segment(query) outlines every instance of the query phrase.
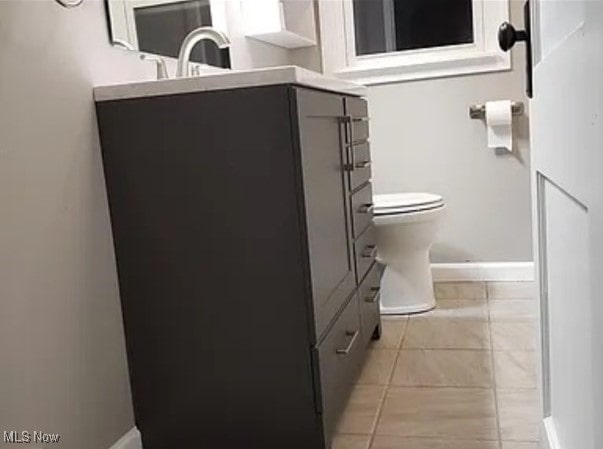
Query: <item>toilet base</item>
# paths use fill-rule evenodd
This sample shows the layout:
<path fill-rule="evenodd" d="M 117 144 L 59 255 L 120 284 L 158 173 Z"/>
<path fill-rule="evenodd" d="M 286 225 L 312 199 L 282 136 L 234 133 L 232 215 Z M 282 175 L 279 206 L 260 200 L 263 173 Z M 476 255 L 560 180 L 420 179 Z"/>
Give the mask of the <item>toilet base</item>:
<path fill-rule="evenodd" d="M 381 315 L 407 315 L 420 313 L 430 311 L 436 307 L 435 301 L 432 302 L 426 301 L 424 302 L 406 306 L 390 307 L 385 307 L 381 306 L 380 311 Z"/>
<path fill-rule="evenodd" d="M 411 314 L 423 312 L 433 309 L 436 305 L 428 253 L 422 253 L 409 258 L 403 263 L 398 265 L 386 266 L 381 283 L 381 315 L 392 315 Z"/>

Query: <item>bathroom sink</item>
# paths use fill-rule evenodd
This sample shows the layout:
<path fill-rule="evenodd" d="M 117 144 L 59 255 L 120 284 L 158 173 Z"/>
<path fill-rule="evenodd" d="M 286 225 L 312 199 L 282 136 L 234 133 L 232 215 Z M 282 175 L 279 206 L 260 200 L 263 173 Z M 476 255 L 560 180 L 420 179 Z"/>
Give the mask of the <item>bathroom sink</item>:
<path fill-rule="evenodd" d="M 123 99 L 149 97 L 205 91 L 280 84 L 294 84 L 329 91 L 361 96 L 366 95 L 366 87 L 351 82 L 329 77 L 312 71 L 295 66 L 279 66 L 279 67 L 245 70 L 231 70 L 212 72 L 203 71 L 200 76 L 150 81 L 135 82 L 115 85 L 100 86 L 94 87 L 94 99 L 99 102 Z"/>

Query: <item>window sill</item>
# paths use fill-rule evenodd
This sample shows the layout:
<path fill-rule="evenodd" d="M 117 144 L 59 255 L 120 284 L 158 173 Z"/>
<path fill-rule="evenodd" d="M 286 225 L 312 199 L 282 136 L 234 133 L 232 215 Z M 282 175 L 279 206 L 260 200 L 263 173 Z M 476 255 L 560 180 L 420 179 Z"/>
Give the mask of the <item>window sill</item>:
<path fill-rule="evenodd" d="M 426 54 L 401 57 L 387 56 L 376 58 L 372 57 L 358 60 L 355 66 L 340 70 L 333 74 L 337 77 L 365 85 L 375 85 L 393 83 L 415 80 L 475 74 L 500 71 L 506 71 L 511 69 L 511 61 L 508 53 L 496 52 L 488 52 L 483 50 L 466 52 L 462 55 L 433 55 Z"/>

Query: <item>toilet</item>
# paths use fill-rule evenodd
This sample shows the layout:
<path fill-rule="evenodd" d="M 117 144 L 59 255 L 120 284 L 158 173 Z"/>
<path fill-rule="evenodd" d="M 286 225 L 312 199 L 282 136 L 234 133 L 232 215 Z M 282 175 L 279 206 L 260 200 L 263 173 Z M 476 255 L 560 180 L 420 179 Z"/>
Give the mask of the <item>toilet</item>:
<path fill-rule="evenodd" d="M 377 232 L 377 260 L 386 266 L 381 283 L 381 313 L 386 315 L 409 314 L 426 311 L 435 307 L 435 301 L 429 256 L 429 252 L 437 234 L 445 206 L 441 196 L 428 193 L 397 193 L 374 195 L 374 221 Z"/>

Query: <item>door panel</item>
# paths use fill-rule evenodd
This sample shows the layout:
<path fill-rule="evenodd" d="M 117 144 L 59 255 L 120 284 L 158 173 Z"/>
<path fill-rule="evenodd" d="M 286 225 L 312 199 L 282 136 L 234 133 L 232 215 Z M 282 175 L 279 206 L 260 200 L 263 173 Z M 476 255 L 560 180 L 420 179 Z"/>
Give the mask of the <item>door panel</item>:
<path fill-rule="evenodd" d="M 530 106 L 533 118 L 537 122 L 532 125 L 533 161 L 537 169 L 575 196 L 582 199 L 586 198 L 592 185 L 591 180 L 583 175 L 589 171 L 589 155 L 596 130 L 593 126 L 597 112 L 595 105 L 596 98 L 587 86 L 597 82 L 586 71 L 591 59 L 590 50 L 585 44 L 582 28 L 570 36 L 553 52 L 544 58 L 534 69 L 534 90 L 536 96 Z M 537 125 L 546 119 L 542 126 Z"/>
<path fill-rule="evenodd" d="M 541 263 L 543 267 L 542 292 L 543 354 L 543 372 L 547 374 L 543 380 L 544 415 L 554 417 L 555 431 L 560 448 L 593 448 L 593 391 L 582 386 L 593 386 L 593 335 L 591 325 L 592 307 L 589 281 L 590 273 L 588 261 L 590 244 L 589 239 L 589 208 L 542 176 L 539 182 L 539 199 L 543 213 L 541 219 L 541 238 L 543 243 L 541 257 Z"/>
<path fill-rule="evenodd" d="M 564 40 L 569 36 L 584 23 L 584 14 L 585 12 L 583 2 L 579 1 L 574 2 L 570 1 L 544 1 L 539 3 L 539 11 L 541 23 L 540 29 L 541 51 L 541 58 L 546 56 L 550 53 Z"/>
<path fill-rule="evenodd" d="M 603 414 L 603 393 L 601 382 L 603 375 L 603 307 L 600 294 L 603 289 L 603 175 L 603 123 L 603 2 L 583 0 L 533 0 L 534 4 L 532 30 L 536 52 L 534 71 L 534 98 L 531 104 L 531 120 L 533 188 L 536 245 L 535 258 L 537 263 L 540 290 L 542 353 L 543 447 L 551 449 L 600 449 L 603 445 L 601 418 Z"/>
<path fill-rule="evenodd" d="M 305 198 L 306 217 L 314 309 L 317 336 L 321 335 L 329 323 L 355 288 L 351 242 L 351 230 L 347 197 L 348 191 L 343 169 L 344 161 L 343 152 L 345 147 L 342 120 L 344 113 L 343 97 L 336 95 L 300 89 L 297 93 L 303 179 Z"/>

